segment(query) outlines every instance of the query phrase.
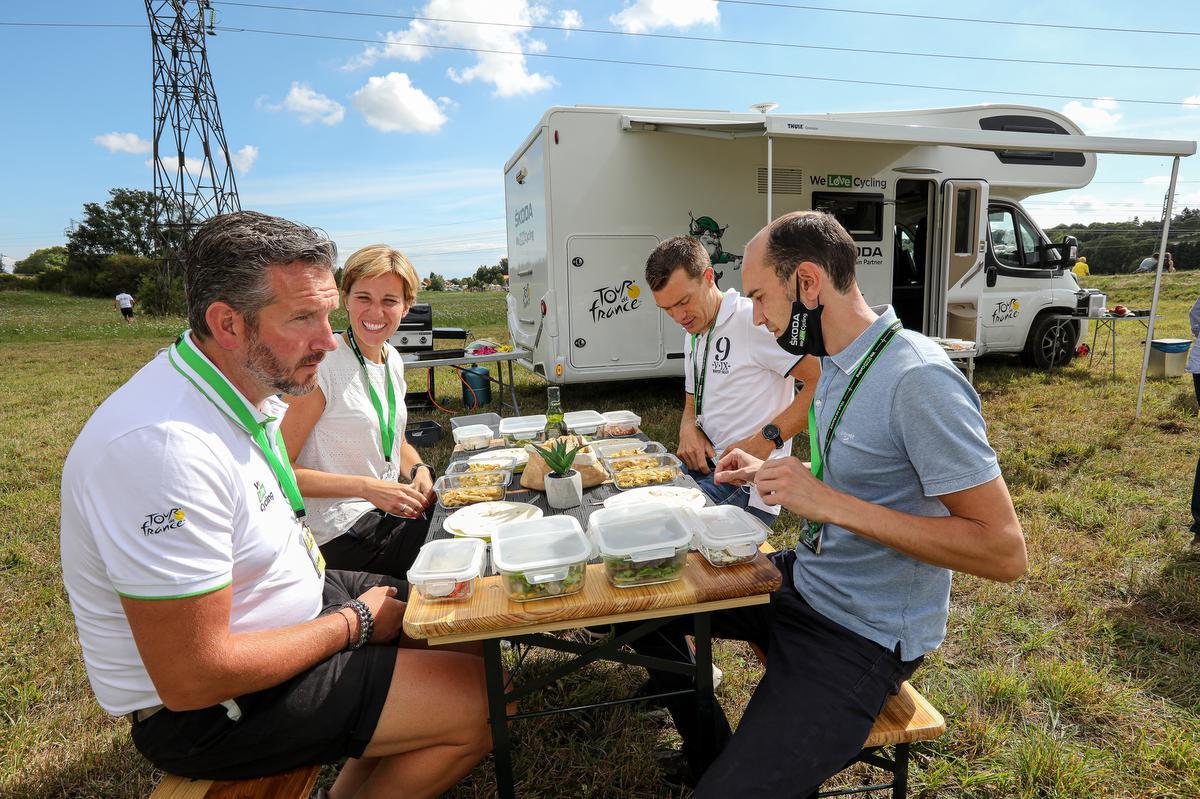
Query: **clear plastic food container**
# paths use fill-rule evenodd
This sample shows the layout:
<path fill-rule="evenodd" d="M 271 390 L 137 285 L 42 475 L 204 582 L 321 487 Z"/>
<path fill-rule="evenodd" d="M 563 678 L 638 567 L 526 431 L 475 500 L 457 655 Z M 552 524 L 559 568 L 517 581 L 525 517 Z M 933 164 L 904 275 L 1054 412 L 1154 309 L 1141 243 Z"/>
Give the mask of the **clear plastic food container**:
<path fill-rule="evenodd" d="M 763 523 L 751 514 L 737 507 L 725 505 L 698 509 L 687 509 L 683 511 L 694 516 L 693 530 L 696 547 L 712 566 L 723 567 L 754 561 L 759 555 L 759 546 L 768 538 L 769 530 Z"/>
<path fill-rule="evenodd" d="M 686 565 L 692 533 L 685 516 L 672 507 L 659 503 L 649 502 L 626 507 L 603 508 L 592 513 L 589 519 L 588 534 L 598 547 L 609 580 L 615 587 L 624 588 L 670 582 L 680 578 Z"/>
<path fill-rule="evenodd" d="M 499 431 L 504 440 L 506 445 L 512 447 L 545 441 L 545 427 L 548 421 L 545 414 L 503 419 L 500 424 Z"/>
<path fill-rule="evenodd" d="M 641 417 L 627 410 L 603 413 L 604 422 L 602 434 L 611 437 L 633 436 L 640 432 Z"/>
<path fill-rule="evenodd" d="M 682 474 L 679 460 L 672 455 L 665 454 L 609 459 L 605 464 L 617 488 L 623 490 L 655 485 L 672 484 Z"/>
<path fill-rule="evenodd" d="M 455 443 L 467 451 L 473 451 L 486 449 L 490 446 L 493 439 L 493 432 L 488 425 L 467 425 L 453 428 L 452 433 Z"/>
<path fill-rule="evenodd" d="M 593 548 L 577 520 L 570 516 L 558 515 L 534 519 L 511 522 L 499 526 L 492 538 L 492 559 L 509 598 L 519 602 L 571 595 L 582 590 L 586 576 L 586 566 L 593 553 Z"/>
<path fill-rule="evenodd" d="M 643 470 L 670 467 L 678 469 L 681 463 L 677 457 L 668 453 L 648 453 L 625 456 L 608 456 L 604 458 L 604 462 L 610 473 L 615 476 L 619 473 L 634 470 Z"/>
<path fill-rule="evenodd" d="M 593 410 L 566 412 L 563 417 L 564 424 L 569 432 L 584 435 L 594 435 L 604 422 L 603 415 Z"/>
<path fill-rule="evenodd" d="M 470 474 L 499 471 L 512 473 L 515 469 L 515 459 L 497 454 L 494 458 L 481 458 L 477 455 L 475 460 L 459 460 L 451 463 L 446 470 L 446 474 Z"/>
<path fill-rule="evenodd" d="M 437 601 L 466 600 L 474 594 L 477 580 L 481 575 L 485 556 L 486 544 L 482 539 L 459 538 L 431 541 L 423 545 L 407 574 L 407 579 L 423 599 Z"/>
<path fill-rule="evenodd" d="M 436 480 L 433 487 L 443 508 L 451 509 L 486 501 L 496 501 L 505 499 L 505 489 L 511 477 L 511 472 L 495 471 L 457 474 L 445 474 Z"/>
<path fill-rule="evenodd" d="M 614 458 L 645 454 L 650 455 L 663 454 L 667 453 L 667 449 L 661 443 L 644 441 L 634 438 L 619 440 L 610 439 L 589 445 L 590 449 L 602 460 Z"/>

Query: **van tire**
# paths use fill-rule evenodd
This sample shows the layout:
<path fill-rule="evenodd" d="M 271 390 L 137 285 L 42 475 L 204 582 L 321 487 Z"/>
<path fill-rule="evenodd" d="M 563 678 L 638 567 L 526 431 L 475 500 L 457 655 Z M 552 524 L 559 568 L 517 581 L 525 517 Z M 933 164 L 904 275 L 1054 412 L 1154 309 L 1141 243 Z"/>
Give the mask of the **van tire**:
<path fill-rule="evenodd" d="M 1056 319 L 1052 317 L 1060 311 L 1052 310 L 1039 315 L 1032 326 L 1024 349 L 1021 354 L 1022 361 L 1027 365 L 1042 369 L 1059 368 L 1067 365 L 1075 355 L 1075 344 L 1079 335 L 1079 321 Z"/>

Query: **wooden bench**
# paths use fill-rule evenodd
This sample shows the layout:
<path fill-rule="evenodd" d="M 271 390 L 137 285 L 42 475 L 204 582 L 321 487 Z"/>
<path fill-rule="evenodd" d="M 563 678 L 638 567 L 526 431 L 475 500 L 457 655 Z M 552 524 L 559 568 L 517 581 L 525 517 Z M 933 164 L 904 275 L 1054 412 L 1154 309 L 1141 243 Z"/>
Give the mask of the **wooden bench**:
<path fill-rule="evenodd" d="M 195 780 L 167 774 L 153 792 L 151 799 L 309 799 L 321 770 L 320 765 L 300 768 L 267 777 L 244 780 Z"/>

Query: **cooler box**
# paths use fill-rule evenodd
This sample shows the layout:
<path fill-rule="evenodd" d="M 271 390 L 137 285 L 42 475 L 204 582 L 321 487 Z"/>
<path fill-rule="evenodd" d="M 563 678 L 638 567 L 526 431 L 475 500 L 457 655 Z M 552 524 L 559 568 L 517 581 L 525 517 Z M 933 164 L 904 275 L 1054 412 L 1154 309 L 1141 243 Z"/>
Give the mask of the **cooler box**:
<path fill-rule="evenodd" d="M 1151 341 L 1151 350 L 1147 375 L 1153 378 L 1166 378 L 1183 376 L 1191 340 L 1185 339 L 1169 338 L 1171 339 L 1155 339 Z"/>

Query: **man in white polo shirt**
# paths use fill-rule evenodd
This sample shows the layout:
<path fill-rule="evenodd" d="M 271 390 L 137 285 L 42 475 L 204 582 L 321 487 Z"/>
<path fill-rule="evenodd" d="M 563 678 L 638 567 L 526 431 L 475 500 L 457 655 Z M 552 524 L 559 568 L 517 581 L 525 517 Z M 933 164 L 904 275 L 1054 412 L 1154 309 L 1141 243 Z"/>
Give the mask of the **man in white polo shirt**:
<path fill-rule="evenodd" d="M 754 324 L 752 303 L 732 288 L 723 293 L 715 284 L 713 268 L 702 244 L 692 236 L 677 236 L 661 243 L 648 258 L 644 275 L 659 307 L 684 329 L 685 404 L 680 424 L 678 454 L 688 472 L 715 504 L 732 504 L 748 510 L 769 525 L 774 524 L 780 508 L 765 504 L 755 488 L 713 484 L 714 465 L 723 452 L 737 448 L 763 459 L 789 456 L 792 437 L 805 428 L 807 408 L 820 371 L 816 361 L 784 352 L 765 328 Z M 801 392 L 795 392 L 793 378 L 802 380 Z"/>
<path fill-rule="evenodd" d="M 337 249 L 322 233 L 253 211 L 217 216 L 198 229 L 185 257 L 190 328 L 104 402 L 81 431 L 63 467 L 61 545 L 63 572 L 91 685 L 101 705 L 112 714 L 130 716 L 134 744 L 155 765 L 171 773 L 197 778 L 240 779 L 348 758 L 330 797 L 434 796 L 456 783 L 490 748 L 481 660 L 470 654 L 397 648 L 407 587 L 403 581 L 355 572 L 328 571 L 304 520 L 304 507 L 278 426 L 287 407 L 275 394 L 303 394 L 315 385 L 316 365 L 336 346 L 327 318 L 339 301 L 332 273 Z"/>

